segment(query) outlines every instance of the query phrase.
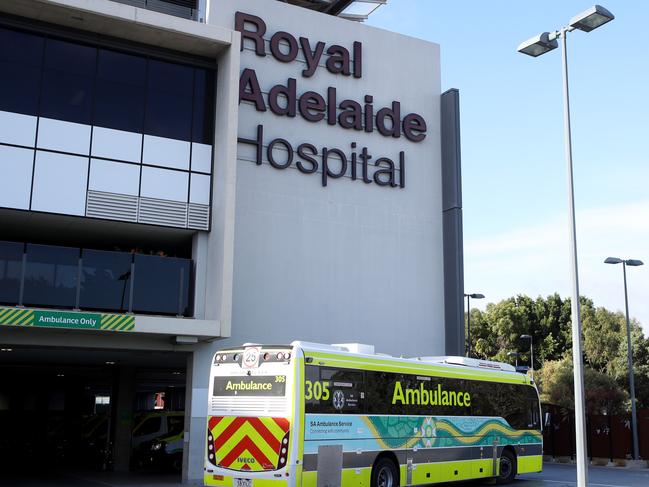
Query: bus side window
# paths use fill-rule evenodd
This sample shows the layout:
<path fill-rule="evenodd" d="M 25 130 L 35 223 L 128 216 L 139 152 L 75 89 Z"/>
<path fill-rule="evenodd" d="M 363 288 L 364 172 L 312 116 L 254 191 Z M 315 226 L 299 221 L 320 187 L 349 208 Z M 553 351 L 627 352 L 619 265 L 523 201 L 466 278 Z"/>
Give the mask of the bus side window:
<path fill-rule="evenodd" d="M 328 413 L 364 413 L 365 395 L 364 376 L 361 371 L 347 369 L 312 366 L 307 366 L 306 371 L 304 395 L 307 412 Z"/>

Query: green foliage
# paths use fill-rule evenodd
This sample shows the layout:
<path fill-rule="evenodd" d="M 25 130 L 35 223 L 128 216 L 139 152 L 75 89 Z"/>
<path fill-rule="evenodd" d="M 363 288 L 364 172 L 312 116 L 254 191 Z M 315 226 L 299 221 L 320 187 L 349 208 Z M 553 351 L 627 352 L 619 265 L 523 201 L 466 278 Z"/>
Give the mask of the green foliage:
<path fill-rule="evenodd" d="M 584 370 L 584 385 L 587 411 L 591 414 L 617 414 L 625 411 L 628 394 L 619 386 L 613 378 L 587 366 Z M 572 361 L 568 358 L 558 361 L 547 361 L 536 377 L 541 393 L 541 401 L 558 405 L 568 409 L 574 409 L 574 385 Z"/>
<path fill-rule="evenodd" d="M 572 355 L 571 300 L 562 298 L 556 293 L 545 298 L 541 297 L 534 299 L 524 295 L 520 295 L 487 305 L 486 310 L 471 309 L 470 313 L 472 356 L 487 359 L 513 363 L 513 359 L 508 354 L 513 351 L 519 354 L 519 365 L 530 365 L 530 341 L 519 337 L 525 334 L 533 336 L 534 368 L 545 401 L 572 407 Z M 626 321 L 624 313 L 610 311 L 602 307 L 596 307 L 590 298 L 580 297 L 583 340 L 583 354 L 588 404 L 594 410 L 616 412 L 623 406 L 630 407 L 626 393 L 628 389 L 628 371 Z M 649 407 L 649 339 L 645 338 L 640 325 L 636 320 L 631 320 L 631 336 L 637 400 L 639 407 Z"/>

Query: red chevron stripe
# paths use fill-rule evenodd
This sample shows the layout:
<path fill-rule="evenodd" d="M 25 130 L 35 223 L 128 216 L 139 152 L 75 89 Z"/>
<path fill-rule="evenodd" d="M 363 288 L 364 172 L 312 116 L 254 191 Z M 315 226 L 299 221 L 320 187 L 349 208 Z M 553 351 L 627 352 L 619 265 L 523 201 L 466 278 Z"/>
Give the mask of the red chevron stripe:
<path fill-rule="evenodd" d="M 223 418 L 224 417 L 211 417 L 208 423 L 208 427 L 210 431 L 214 429 Z"/>
<path fill-rule="evenodd" d="M 250 418 L 249 422 L 254 428 L 262 437 L 271 448 L 275 451 L 279 451 L 280 445 L 280 440 L 278 440 L 258 418 Z"/>
<path fill-rule="evenodd" d="M 290 424 L 289 420 L 285 418 L 272 418 L 275 422 L 285 433 L 288 432 Z"/>
<path fill-rule="evenodd" d="M 215 451 L 218 451 L 232 436 L 242 425 L 246 423 L 247 418 L 238 417 L 226 428 L 222 434 L 218 435 L 214 442 Z"/>
<path fill-rule="evenodd" d="M 247 450 L 252 456 L 262 467 L 265 470 L 276 468 L 267 458 L 248 436 L 245 436 L 219 463 L 220 466 L 228 467 L 235 461 L 240 454 Z"/>

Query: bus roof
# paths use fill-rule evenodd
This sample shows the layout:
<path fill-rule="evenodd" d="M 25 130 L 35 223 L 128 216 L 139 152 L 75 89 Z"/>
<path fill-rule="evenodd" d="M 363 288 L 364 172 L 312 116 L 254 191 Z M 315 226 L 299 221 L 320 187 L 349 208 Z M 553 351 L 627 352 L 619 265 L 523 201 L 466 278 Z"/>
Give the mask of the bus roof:
<path fill-rule="evenodd" d="M 498 362 L 465 357 L 451 356 L 431 356 L 408 358 L 396 357 L 381 353 L 375 353 L 373 345 L 355 343 L 333 344 L 324 344 L 300 341 L 293 341 L 291 345 L 304 351 L 305 356 L 314 356 L 320 359 L 330 359 L 326 362 L 352 362 L 363 368 L 393 369 L 408 373 L 415 373 L 419 370 L 451 377 L 501 381 L 534 384 L 533 380 L 525 374 L 517 372 L 514 367 L 509 364 Z"/>

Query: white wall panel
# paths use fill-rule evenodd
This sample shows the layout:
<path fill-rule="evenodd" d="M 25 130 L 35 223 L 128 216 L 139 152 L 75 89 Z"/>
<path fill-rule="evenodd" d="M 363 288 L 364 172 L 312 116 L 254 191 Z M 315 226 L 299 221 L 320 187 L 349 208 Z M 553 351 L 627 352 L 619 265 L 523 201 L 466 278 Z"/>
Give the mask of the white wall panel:
<path fill-rule="evenodd" d="M 185 141 L 178 140 L 148 135 L 144 135 L 144 140 L 143 163 L 148 164 L 187 170 L 189 169 L 190 149 L 190 143 Z"/>
<path fill-rule="evenodd" d="M 47 149 L 86 155 L 89 154 L 91 129 L 89 125 L 75 123 L 45 118 L 41 117 L 39 122 L 37 147 L 43 149 Z"/>
<path fill-rule="evenodd" d="M 188 191 L 189 173 L 150 167 L 143 167 L 142 172 L 141 191 L 140 196 L 146 197 L 170 200 L 176 201 L 187 202 Z"/>
<path fill-rule="evenodd" d="M 207 173 L 211 173 L 212 161 L 212 147 L 211 145 L 196 143 L 192 143 L 191 167 L 192 171 L 197 171 Z"/>
<path fill-rule="evenodd" d="M 2 181 L 2 191 L 0 191 L 0 207 L 23 209 L 29 209 L 29 203 L 31 192 L 32 175 L 34 150 L 0 145 L 0 181 Z"/>
<path fill-rule="evenodd" d="M 142 134 L 94 126 L 92 134 L 92 154 L 93 156 L 139 163 L 141 161 L 142 141 Z"/>
<path fill-rule="evenodd" d="M 85 212 L 86 189 L 88 172 L 88 158 L 47 152 L 37 151 L 34 179 L 32 202 L 32 210 L 83 216 Z"/>
<path fill-rule="evenodd" d="M 210 176 L 191 173 L 190 196 L 190 202 L 207 205 L 209 204 L 210 196 L 210 186 L 211 180 Z"/>
<path fill-rule="evenodd" d="M 136 165 L 95 159 L 91 159 L 89 187 L 90 190 L 129 195 L 138 196 L 139 192 L 140 166 Z"/>
<path fill-rule="evenodd" d="M 4 111 L 0 111 L 0 143 L 4 143 L 34 147 L 35 143 L 37 118 L 33 116 Z"/>

